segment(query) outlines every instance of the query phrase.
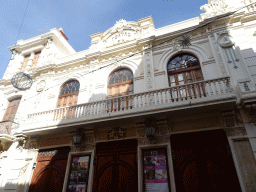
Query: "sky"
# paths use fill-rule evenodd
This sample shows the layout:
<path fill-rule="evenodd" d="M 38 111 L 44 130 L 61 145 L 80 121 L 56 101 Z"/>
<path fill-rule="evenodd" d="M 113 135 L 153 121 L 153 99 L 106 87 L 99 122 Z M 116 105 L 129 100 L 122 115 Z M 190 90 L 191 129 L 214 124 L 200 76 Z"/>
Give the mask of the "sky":
<path fill-rule="evenodd" d="M 77 52 L 85 50 L 90 47 L 91 40 L 89 35 L 100 32 L 104 32 L 113 26 L 118 21 L 121 19 L 128 21 L 135 21 L 148 16 L 152 16 L 155 24 L 156 29 L 182 21 L 196 17 L 203 13 L 199 7 L 207 3 L 207 0 L 152 0 L 6 0 L 2 0 L 0 6 L 0 79 L 2 79 L 4 73 L 9 63 L 11 57 L 11 53 L 8 48 L 9 47 L 16 44 L 17 40 L 23 39 L 24 40 L 49 32 L 53 28 L 58 28 L 62 27 L 65 34 L 68 38 L 68 42 L 75 50 Z"/>

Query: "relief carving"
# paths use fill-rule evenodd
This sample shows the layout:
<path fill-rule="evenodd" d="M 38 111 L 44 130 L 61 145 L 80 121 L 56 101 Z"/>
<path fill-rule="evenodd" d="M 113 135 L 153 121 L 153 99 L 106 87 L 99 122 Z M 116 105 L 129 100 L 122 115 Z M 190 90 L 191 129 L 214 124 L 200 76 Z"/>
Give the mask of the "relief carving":
<path fill-rule="evenodd" d="M 247 133 L 244 127 L 239 127 L 237 128 L 226 128 L 224 129 L 228 137 L 229 136 L 243 136 L 247 135 Z"/>
<path fill-rule="evenodd" d="M 225 127 L 234 127 L 236 126 L 235 119 L 235 113 L 232 109 L 232 111 L 228 111 L 222 112 L 223 120 L 224 118 Z"/>

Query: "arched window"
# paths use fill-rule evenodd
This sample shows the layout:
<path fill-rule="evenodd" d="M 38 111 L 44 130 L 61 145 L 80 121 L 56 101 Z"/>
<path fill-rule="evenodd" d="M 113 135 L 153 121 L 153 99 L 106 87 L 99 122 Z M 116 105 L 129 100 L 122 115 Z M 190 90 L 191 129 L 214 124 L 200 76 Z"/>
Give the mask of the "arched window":
<path fill-rule="evenodd" d="M 188 83 L 192 83 L 198 81 L 202 81 L 203 79 L 202 71 L 200 66 L 200 62 L 199 61 L 194 55 L 186 53 L 181 54 L 177 55 L 176 56 L 170 59 L 167 66 L 169 84 L 171 88 L 172 87 L 179 85 L 183 85 Z M 204 92 L 204 88 L 203 86 L 199 87 L 199 85 L 195 85 L 197 86 L 192 86 L 190 90 L 186 87 L 178 89 L 180 90 L 177 94 L 178 97 L 196 96 L 196 89 L 197 89 L 201 97 L 201 93 L 202 91 L 205 96 Z"/>
<path fill-rule="evenodd" d="M 68 106 L 75 105 L 77 104 L 77 100 L 79 92 L 80 84 L 77 80 L 72 80 L 67 82 L 66 82 L 62 87 L 60 91 L 57 103 L 57 108 Z"/>
<path fill-rule="evenodd" d="M 111 74 L 109 77 L 108 84 L 108 97 L 120 96 L 123 95 L 133 94 L 133 74 L 131 70 L 127 69 L 119 69 Z"/>
<path fill-rule="evenodd" d="M 133 74 L 131 70 L 125 68 L 114 71 L 109 77 L 108 82 L 108 87 L 107 98 L 110 98 L 120 96 L 128 95 L 133 94 Z M 131 103 L 133 102 L 127 98 L 126 99 L 122 99 L 114 100 L 108 103 L 108 110 L 117 110 L 124 109 L 124 108 L 128 109 L 130 103 L 131 106 Z"/>
<path fill-rule="evenodd" d="M 178 85 L 182 85 L 188 83 L 190 83 L 203 80 L 202 72 L 200 66 L 199 60 L 194 56 L 193 55 L 184 53 L 184 54 L 177 55 L 168 62 L 167 68 L 169 80 L 169 85 L 172 87 Z"/>

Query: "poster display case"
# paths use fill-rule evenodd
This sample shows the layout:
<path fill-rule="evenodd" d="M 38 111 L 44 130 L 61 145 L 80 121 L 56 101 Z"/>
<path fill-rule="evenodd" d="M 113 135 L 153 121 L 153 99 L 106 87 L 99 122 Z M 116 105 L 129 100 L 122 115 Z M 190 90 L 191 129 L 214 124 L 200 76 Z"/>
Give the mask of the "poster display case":
<path fill-rule="evenodd" d="M 88 180 L 89 174 L 89 170 L 91 158 L 91 155 L 87 155 L 76 155 L 72 156 L 70 164 L 70 169 L 68 177 L 68 181 L 67 185 L 66 192 L 87 192 Z"/>
<path fill-rule="evenodd" d="M 144 191 L 147 192 L 170 192 L 169 173 L 168 168 L 168 164 L 167 153 L 166 148 L 157 148 L 155 149 L 146 149 L 142 151 L 143 157 L 143 179 Z"/>

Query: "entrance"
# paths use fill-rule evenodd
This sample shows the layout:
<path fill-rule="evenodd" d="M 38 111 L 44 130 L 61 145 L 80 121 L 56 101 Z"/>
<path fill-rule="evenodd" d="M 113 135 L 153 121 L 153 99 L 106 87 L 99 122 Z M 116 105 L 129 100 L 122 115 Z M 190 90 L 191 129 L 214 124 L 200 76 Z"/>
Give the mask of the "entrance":
<path fill-rule="evenodd" d="M 241 192 L 241 190 L 236 171 L 234 165 L 231 152 L 226 135 L 224 130 L 213 130 L 211 131 L 205 131 L 181 134 L 171 135 L 171 142 L 172 154 L 176 187 L 177 192 L 215 192 L 224 191 Z"/>
<path fill-rule="evenodd" d="M 62 147 L 60 148 L 50 149 L 44 150 L 40 150 L 38 155 L 36 168 L 34 171 L 30 186 L 29 192 L 50 192 L 48 191 L 57 192 L 62 192 L 63 185 L 66 168 L 67 163 L 68 155 L 70 151 L 70 147 Z"/>
<path fill-rule="evenodd" d="M 137 158 L 137 147 L 138 143 L 137 139 L 128 139 L 130 140 L 115 141 L 111 142 L 97 143 L 96 148 L 96 164 L 94 168 L 93 192 L 134 192 L 138 190 L 138 183 Z"/>

